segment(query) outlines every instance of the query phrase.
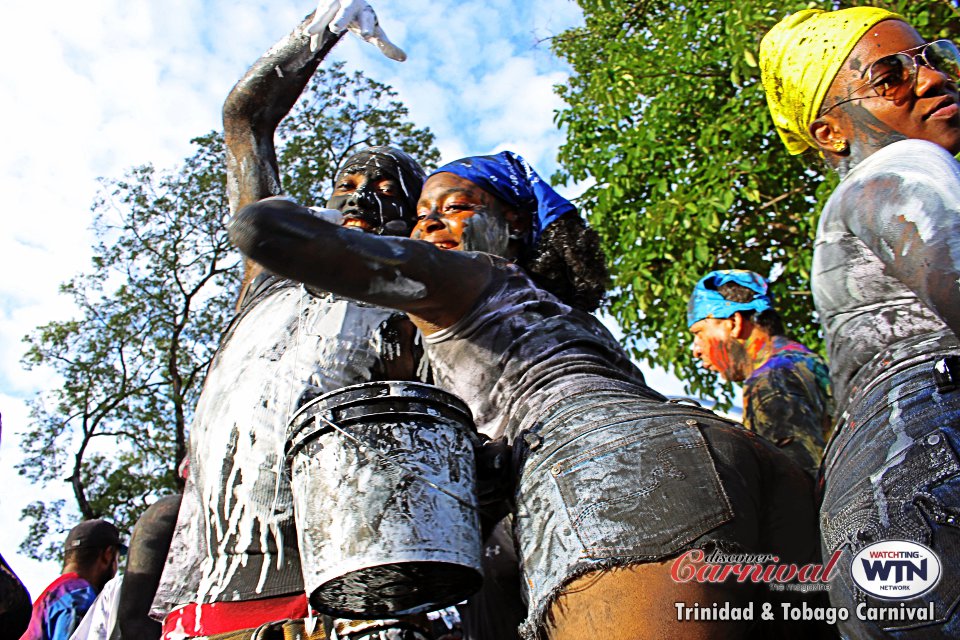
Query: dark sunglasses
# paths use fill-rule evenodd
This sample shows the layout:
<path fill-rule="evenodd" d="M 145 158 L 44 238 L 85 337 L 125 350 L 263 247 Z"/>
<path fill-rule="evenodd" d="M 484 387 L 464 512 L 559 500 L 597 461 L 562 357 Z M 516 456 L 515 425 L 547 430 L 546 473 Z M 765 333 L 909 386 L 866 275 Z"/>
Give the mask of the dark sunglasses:
<path fill-rule="evenodd" d="M 871 96 L 849 97 L 867 87 L 872 88 L 876 95 L 891 101 L 899 101 L 915 89 L 919 66 L 925 66 L 946 75 L 950 82 L 957 83 L 960 76 L 960 52 L 950 40 L 937 40 L 923 45 L 885 56 L 873 62 L 862 77 L 867 77 L 867 82 L 850 91 L 847 98 L 839 101 L 821 112 L 821 116 L 837 106 L 854 100 L 863 99 Z M 918 53 L 910 53 L 918 49 Z"/>

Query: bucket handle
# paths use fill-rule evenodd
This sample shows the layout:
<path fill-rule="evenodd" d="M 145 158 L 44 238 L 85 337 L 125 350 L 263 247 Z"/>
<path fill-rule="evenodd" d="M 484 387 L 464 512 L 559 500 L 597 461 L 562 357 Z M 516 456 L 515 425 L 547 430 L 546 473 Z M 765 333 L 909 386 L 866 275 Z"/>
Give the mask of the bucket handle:
<path fill-rule="evenodd" d="M 375 454 L 397 468 L 434 489 L 452 498 L 462 505 L 481 514 L 482 510 L 479 507 L 464 500 L 460 497 L 438 485 L 415 471 L 415 470 L 408 468 L 401 463 L 395 460 L 388 454 L 380 450 L 374 446 L 360 438 L 350 433 L 338 425 L 318 413 L 316 417 L 335 430 L 365 449 Z"/>

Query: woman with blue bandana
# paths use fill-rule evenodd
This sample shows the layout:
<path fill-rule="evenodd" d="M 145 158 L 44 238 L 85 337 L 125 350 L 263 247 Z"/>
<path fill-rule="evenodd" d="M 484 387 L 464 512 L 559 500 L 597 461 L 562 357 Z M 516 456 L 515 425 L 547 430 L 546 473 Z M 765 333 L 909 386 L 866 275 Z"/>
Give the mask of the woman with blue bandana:
<path fill-rule="evenodd" d="M 416 240 L 350 233 L 287 201 L 264 201 L 243 209 L 231 225 L 231 238 L 245 254 L 275 272 L 353 298 L 406 311 L 421 330 L 437 383 L 469 404 L 479 431 L 492 438 L 506 437 L 514 448 L 514 532 L 529 609 L 522 635 L 539 639 L 671 637 L 738 638 L 752 632 L 761 621 L 708 621 L 678 615 L 676 603 L 743 606 L 780 597 L 754 582 L 710 584 L 676 578 L 671 572 L 677 557 L 689 550 L 774 554 L 784 563 L 809 563 L 816 555 L 816 528 L 811 479 L 771 444 L 705 410 L 671 403 L 646 385 L 643 376 L 611 334 L 590 313 L 601 297 L 589 265 L 600 260 L 596 236 L 588 232 L 573 206 L 554 192 L 519 155 L 508 153 L 453 162 L 428 177 L 417 206 Z"/>
<path fill-rule="evenodd" d="M 688 327 L 693 336 L 693 354 L 705 367 L 718 373 L 726 380 L 743 383 L 743 425 L 770 440 L 814 477 L 818 472 L 825 439 L 831 420 L 831 396 L 828 370 L 822 359 L 801 344 L 786 337 L 783 323 L 775 310 L 767 281 L 754 271 L 734 270 L 712 271 L 698 282 L 689 301 L 687 317 Z"/>
<path fill-rule="evenodd" d="M 786 17 L 765 36 L 759 49 L 762 78 L 774 125 L 791 154 L 813 150 L 842 178 L 824 206 L 818 225 L 811 273 L 813 297 L 826 339 L 839 419 L 825 455 L 821 522 L 823 555 L 843 552 L 830 592 L 831 603 L 851 610 L 859 605 L 877 613 L 868 621 L 854 615 L 838 627 L 850 637 L 960 638 L 960 456 L 960 228 L 960 124 L 960 51 L 948 40 L 927 41 L 897 14 L 867 6 L 832 12 L 806 10 Z M 876 579 L 854 579 L 850 568 L 861 568 L 871 545 L 892 539 L 928 547 L 939 559 L 943 576 L 926 590 L 910 590 L 905 598 L 874 597 Z M 895 617 L 901 607 L 935 613 L 920 620 Z"/>

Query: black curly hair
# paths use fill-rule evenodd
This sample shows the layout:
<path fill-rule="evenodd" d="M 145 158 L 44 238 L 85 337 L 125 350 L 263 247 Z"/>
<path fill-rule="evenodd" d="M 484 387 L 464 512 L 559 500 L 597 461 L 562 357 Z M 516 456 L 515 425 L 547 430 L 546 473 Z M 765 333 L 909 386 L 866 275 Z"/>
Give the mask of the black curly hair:
<path fill-rule="evenodd" d="M 546 228 L 535 246 L 527 248 L 518 261 L 518 265 L 522 267 L 536 284 L 554 295 L 566 304 L 587 312 L 596 310 L 605 296 L 608 277 L 604 254 L 601 247 L 599 235 L 573 211 L 562 216 Z"/>

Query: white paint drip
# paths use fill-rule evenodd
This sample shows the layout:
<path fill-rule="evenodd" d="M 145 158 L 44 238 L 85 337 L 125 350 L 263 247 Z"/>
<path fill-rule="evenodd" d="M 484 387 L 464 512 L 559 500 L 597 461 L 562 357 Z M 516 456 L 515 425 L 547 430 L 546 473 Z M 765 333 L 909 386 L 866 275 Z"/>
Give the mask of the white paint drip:
<path fill-rule="evenodd" d="M 316 298 L 300 288 L 290 287 L 270 293 L 239 322 L 209 373 L 197 410 L 192 433 L 193 469 L 200 492 L 202 528 L 207 550 L 202 566 L 197 602 L 220 600 L 238 571 L 248 563 L 248 550 L 257 549 L 263 557 L 256 586 L 257 594 L 266 589 L 272 570 L 282 570 L 287 562 L 299 562 L 286 551 L 297 547 L 283 538 L 284 522 L 292 522 L 292 502 L 289 485 L 283 473 L 286 425 L 297 401 L 307 390 L 317 394 L 370 379 L 383 341 L 377 329 L 393 312 L 328 297 Z"/>
<path fill-rule="evenodd" d="M 906 426 L 901 418 L 902 412 L 899 404 L 901 387 L 896 385 L 887 395 L 887 402 L 891 409 L 891 411 L 888 421 L 888 426 L 896 436 L 888 449 L 886 460 L 888 461 L 892 460 L 904 450 L 912 444 L 912 440 L 906 433 Z"/>

